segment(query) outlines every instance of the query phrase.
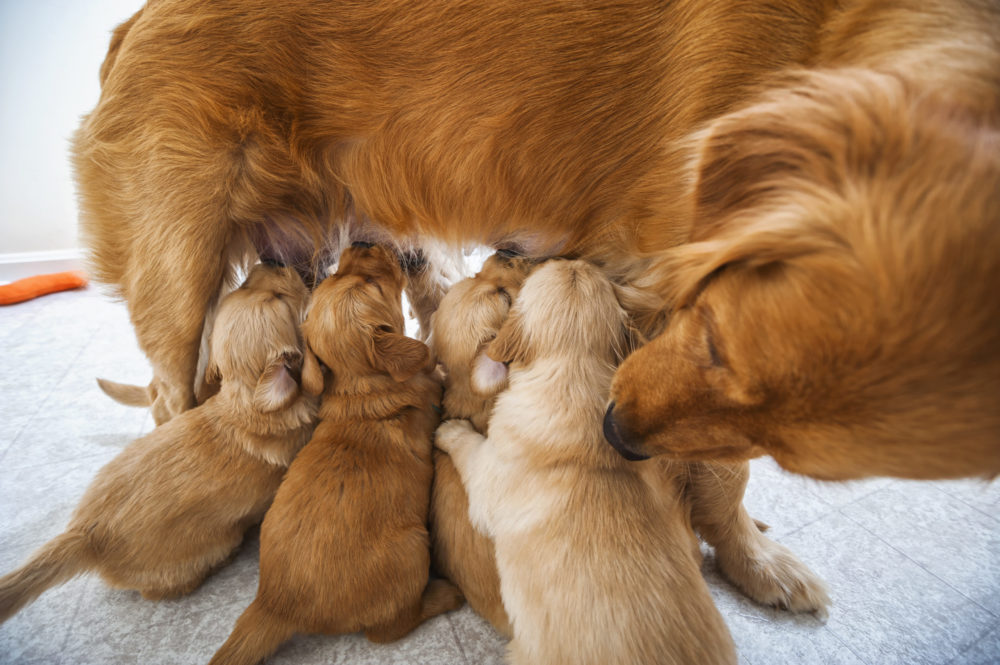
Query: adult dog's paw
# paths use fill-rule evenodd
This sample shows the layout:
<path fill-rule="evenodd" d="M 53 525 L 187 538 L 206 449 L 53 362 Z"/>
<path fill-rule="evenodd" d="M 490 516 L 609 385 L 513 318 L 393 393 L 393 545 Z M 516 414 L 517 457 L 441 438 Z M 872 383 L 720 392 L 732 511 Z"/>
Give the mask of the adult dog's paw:
<path fill-rule="evenodd" d="M 821 619 L 826 619 L 831 601 L 824 582 L 786 547 L 762 536 L 750 546 L 738 552 L 716 552 L 721 571 L 749 597 L 759 603 L 796 612 L 811 612 Z"/>

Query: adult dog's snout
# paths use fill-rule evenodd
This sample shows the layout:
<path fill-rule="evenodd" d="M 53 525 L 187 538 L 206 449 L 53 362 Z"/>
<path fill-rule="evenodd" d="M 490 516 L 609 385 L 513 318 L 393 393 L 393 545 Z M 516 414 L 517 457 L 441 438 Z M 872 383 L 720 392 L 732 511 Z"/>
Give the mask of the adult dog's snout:
<path fill-rule="evenodd" d="M 631 437 L 625 432 L 620 424 L 616 419 L 614 414 L 615 404 L 613 401 L 609 406 L 606 413 L 603 424 L 603 430 L 605 438 L 616 451 L 624 458 L 629 461 L 640 461 L 649 459 L 649 456 L 635 451 L 635 445 Z"/>

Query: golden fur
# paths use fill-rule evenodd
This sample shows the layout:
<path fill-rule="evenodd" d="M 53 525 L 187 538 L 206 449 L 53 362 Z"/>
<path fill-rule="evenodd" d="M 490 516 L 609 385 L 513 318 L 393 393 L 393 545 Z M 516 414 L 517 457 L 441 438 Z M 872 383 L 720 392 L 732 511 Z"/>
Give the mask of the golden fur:
<path fill-rule="evenodd" d="M 1000 275 L 985 254 L 1000 258 L 1000 133 L 983 128 L 983 111 L 959 110 L 895 74 L 858 71 L 803 74 L 791 88 L 771 92 L 755 105 L 718 120 L 700 138 L 700 178 L 694 189 L 701 220 L 716 229 L 663 256 L 664 287 L 678 307 L 666 332 L 627 361 L 616 377 L 608 420 L 611 441 L 635 455 L 665 454 L 673 458 L 735 460 L 769 453 L 786 469 L 822 479 L 844 479 L 875 475 L 934 478 L 980 475 L 993 478 L 1000 470 L 1000 301 L 993 292 Z M 961 217 L 952 217 L 948 205 L 961 199 Z M 859 212 L 859 200 L 871 205 Z"/>
<path fill-rule="evenodd" d="M 303 371 L 303 389 L 323 395 L 316 432 L 292 464 L 261 527 L 260 576 L 257 597 L 238 620 L 230 637 L 211 660 L 214 665 L 259 662 L 296 632 L 337 634 L 364 631 L 372 641 L 391 641 L 404 636 L 426 619 L 459 606 L 463 600 L 457 589 L 442 579 L 428 583 L 430 560 L 426 523 L 432 475 L 431 438 L 437 422 L 442 387 L 426 344 L 404 336 L 401 294 L 406 278 L 390 251 L 377 246 L 346 248 L 336 273 L 316 288 L 303 329 L 308 345 Z"/>
<path fill-rule="evenodd" d="M 99 472 L 79 503 L 64 533 L 40 548 L 23 567 L 0 579 L 0 620 L 5 620 L 50 587 L 86 571 L 97 571 L 111 586 L 139 590 L 146 598 L 157 599 L 185 594 L 195 589 L 212 570 L 224 563 L 243 538 L 244 531 L 263 517 L 291 460 L 310 437 L 318 400 L 300 392 L 297 379 L 304 352 L 299 328 L 309 294 L 295 271 L 258 265 L 252 269 L 244 284 L 221 303 L 211 349 L 213 371 L 221 378 L 220 392 L 202 405 L 183 414 L 129 445 Z"/>
<path fill-rule="evenodd" d="M 466 420 L 449 420 L 438 428 L 436 444 L 449 453 L 469 495 L 470 518 L 494 540 L 503 601 L 514 631 L 508 654 L 512 663 L 545 664 L 736 663 L 736 655 L 729 633 L 711 598 L 699 568 L 700 556 L 678 487 L 667 493 L 665 483 L 654 489 L 643 480 L 638 470 L 615 454 L 603 441 L 599 428 L 610 378 L 627 342 L 627 319 L 609 282 L 595 269 L 582 261 L 552 261 L 538 268 L 525 282 L 513 310 L 488 350 L 495 359 L 510 362 L 509 388 L 498 396 L 486 439 Z"/>
<path fill-rule="evenodd" d="M 642 465 L 643 478 L 665 496 L 677 498 L 679 489 L 693 526 L 714 549 L 720 570 L 751 598 L 764 604 L 824 614 L 829 601 L 823 583 L 786 548 L 763 535 L 741 504 L 748 477 L 746 465 L 687 464 L 658 459 Z M 485 436 L 496 393 L 506 385 L 506 365 L 488 357 L 485 350 L 498 333 L 531 263 L 496 255 L 487 260 L 478 276 L 453 285 L 433 317 L 432 345 L 446 373 L 443 417 L 468 419 L 475 430 Z M 434 450 L 435 473 L 430 515 L 434 567 L 458 585 L 472 607 L 483 616 L 504 636 L 512 637 L 510 622 L 503 607 L 492 541 L 472 526 L 468 514 L 468 501 L 462 482 L 448 454 Z"/>
<path fill-rule="evenodd" d="M 486 372 L 495 375 L 498 369 L 506 376 L 506 368 L 485 356 L 485 348 L 496 335 L 534 262 L 523 259 L 495 254 L 485 261 L 479 274 L 454 284 L 443 298 L 432 319 L 431 345 L 445 373 L 443 405 L 444 418 L 468 419 L 476 430 L 485 435 L 496 394 L 503 386 L 502 380 L 477 387 L 473 376 L 478 365 L 487 365 Z M 460 478 L 449 456 L 440 450 L 434 449 L 434 475 L 429 518 L 434 568 L 459 587 L 469 604 L 501 634 L 510 639 L 512 632 L 500 595 L 500 584 L 491 540 L 473 527 L 469 519 L 468 500 Z"/>
<path fill-rule="evenodd" d="M 652 334 L 706 285 L 704 299 L 747 298 L 755 308 L 736 324 L 722 315 L 741 301 L 717 305 L 720 344 L 756 375 L 739 377 L 737 389 L 777 391 L 747 424 L 764 436 L 705 429 L 704 441 L 734 457 L 773 451 L 787 468 L 826 478 L 885 473 L 918 477 L 995 474 L 1000 468 L 998 303 L 989 286 L 1000 280 L 997 222 L 997 133 L 1000 104 L 1000 12 L 995 4 L 978 0 L 795 0 L 780 2 L 627 0 L 605 5 L 500 0 L 321 4 L 307 0 L 161 0 L 149 4 L 116 31 L 102 73 L 102 97 L 74 137 L 74 157 L 82 208 L 81 225 L 98 279 L 114 285 L 128 303 L 140 345 L 150 359 L 161 413 L 178 413 L 193 405 L 199 340 L 207 313 L 233 264 L 257 252 L 309 263 L 342 228 L 410 243 L 429 235 L 449 243 L 510 244 L 533 256 L 587 257 L 632 291 L 626 303 Z M 674 405 L 695 400 L 694 382 L 669 395 L 658 384 L 678 336 L 683 314 L 663 339 L 626 366 L 614 392 L 621 428 L 650 452 L 717 457 L 689 442 L 671 444 L 653 430 Z M 706 404 L 719 404 L 728 388 L 712 388 Z M 758 308 L 757 294 L 778 304 Z"/>

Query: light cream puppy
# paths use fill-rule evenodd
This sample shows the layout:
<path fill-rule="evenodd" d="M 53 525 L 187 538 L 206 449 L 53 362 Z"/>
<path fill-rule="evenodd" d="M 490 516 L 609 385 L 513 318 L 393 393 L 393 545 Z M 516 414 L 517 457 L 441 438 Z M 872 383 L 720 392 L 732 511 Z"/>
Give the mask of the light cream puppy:
<path fill-rule="evenodd" d="M 485 435 L 496 394 L 503 386 L 507 368 L 486 356 L 485 347 L 494 339 L 506 318 L 524 280 L 536 262 L 499 251 L 487 259 L 477 274 L 454 285 L 444 297 L 432 318 L 432 333 L 430 343 L 445 374 L 444 418 L 467 418 L 476 430 Z M 492 541 L 471 525 L 466 493 L 450 457 L 438 449 L 434 449 L 434 475 L 429 520 L 432 543 L 432 558 L 435 569 L 458 586 L 471 606 L 492 624 L 499 633 L 510 639 L 512 632 L 502 601 Z"/>
<path fill-rule="evenodd" d="M 594 268 L 582 261 L 553 261 L 538 268 L 525 282 L 512 312 L 487 352 L 493 359 L 509 364 L 509 388 L 496 400 L 487 440 L 462 419 L 446 422 L 438 429 L 437 444 L 450 454 L 469 494 L 471 521 L 494 540 L 503 601 L 514 629 L 508 659 L 518 664 L 736 663 L 732 637 L 713 603 L 699 569 L 697 546 L 679 486 L 673 493 L 647 485 L 637 471 L 604 443 L 601 426 L 611 375 L 629 344 L 627 319 L 609 282 Z"/>

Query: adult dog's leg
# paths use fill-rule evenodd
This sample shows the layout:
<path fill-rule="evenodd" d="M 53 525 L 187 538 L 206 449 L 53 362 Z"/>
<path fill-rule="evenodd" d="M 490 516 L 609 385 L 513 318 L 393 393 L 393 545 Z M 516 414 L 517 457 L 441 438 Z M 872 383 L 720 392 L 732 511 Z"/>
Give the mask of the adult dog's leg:
<path fill-rule="evenodd" d="M 426 342 L 431 330 L 430 319 L 442 299 L 452 284 L 468 276 L 460 250 L 448 250 L 432 241 L 426 241 L 421 247 L 401 252 L 400 258 L 408 280 L 406 292 L 410 307 L 410 315 L 419 322 L 419 338 Z"/>
<path fill-rule="evenodd" d="M 743 506 L 742 501 L 749 475 L 749 463 L 742 462 L 733 464 L 693 463 L 688 465 L 687 494 L 692 508 L 692 525 L 715 550 L 719 566 L 724 575 L 752 599 L 766 605 L 774 605 L 794 611 L 815 612 L 823 617 L 830 602 L 824 582 L 787 548 L 765 536 Z"/>
<path fill-rule="evenodd" d="M 164 210 L 155 222 L 143 225 L 131 253 L 130 264 L 125 272 L 121 289 L 126 300 L 139 345 L 149 359 L 153 370 L 151 393 L 154 397 L 152 410 L 158 424 L 194 406 L 195 402 L 195 382 L 205 316 L 217 297 L 228 266 L 226 224 L 219 221 L 218 213 L 214 216 L 192 215 L 191 210 Z"/>

